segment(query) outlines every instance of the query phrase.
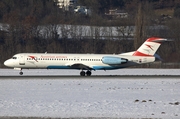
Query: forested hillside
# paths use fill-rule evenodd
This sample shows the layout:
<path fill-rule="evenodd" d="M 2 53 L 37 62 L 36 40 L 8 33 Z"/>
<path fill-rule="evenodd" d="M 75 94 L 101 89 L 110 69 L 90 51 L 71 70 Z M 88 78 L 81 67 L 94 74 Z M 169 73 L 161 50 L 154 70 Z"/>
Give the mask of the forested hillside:
<path fill-rule="evenodd" d="M 163 44 L 158 53 L 163 58 L 165 62 L 180 62 L 180 46 L 179 48 L 180 40 L 180 1 L 178 0 L 78 0 L 78 5 L 86 6 L 92 10 L 92 15 L 75 14 L 75 12 L 65 11 L 57 6 L 56 0 L 0 0 L 0 67 L 3 67 L 4 60 L 17 53 L 24 52 L 39 52 L 74 53 L 120 53 L 134 50 L 142 44 L 146 38 L 153 36 L 162 37 L 174 40 L 175 41 Z M 105 15 L 110 9 L 119 9 L 128 13 L 128 17 L 124 18 L 108 19 Z M 115 28 L 117 33 L 121 34 L 114 37 L 112 28 Z M 91 27 L 89 31 L 85 32 L 85 36 L 82 34 L 87 26 Z M 107 36 L 102 38 L 102 35 Z"/>

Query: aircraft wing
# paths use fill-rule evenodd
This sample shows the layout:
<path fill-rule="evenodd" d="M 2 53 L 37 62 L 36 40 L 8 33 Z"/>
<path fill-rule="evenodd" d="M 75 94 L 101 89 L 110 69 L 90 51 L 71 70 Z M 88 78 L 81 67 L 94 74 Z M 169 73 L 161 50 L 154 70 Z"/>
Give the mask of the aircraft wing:
<path fill-rule="evenodd" d="M 92 70 L 93 68 L 87 65 L 80 63 L 76 63 L 72 64 L 67 64 L 65 65 L 75 69 L 79 69 Z"/>

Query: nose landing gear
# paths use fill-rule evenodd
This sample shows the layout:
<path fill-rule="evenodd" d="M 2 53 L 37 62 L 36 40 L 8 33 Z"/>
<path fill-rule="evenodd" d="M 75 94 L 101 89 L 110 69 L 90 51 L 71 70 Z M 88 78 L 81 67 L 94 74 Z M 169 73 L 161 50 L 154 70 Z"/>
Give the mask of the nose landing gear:
<path fill-rule="evenodd" d="M 22 68 L 19 73 L 21 75 L 23 75 Z"/>
<path fill-rule="evenodd" d="M 23 72 L 22 71 L 18 74 L 23 75 Z"/>

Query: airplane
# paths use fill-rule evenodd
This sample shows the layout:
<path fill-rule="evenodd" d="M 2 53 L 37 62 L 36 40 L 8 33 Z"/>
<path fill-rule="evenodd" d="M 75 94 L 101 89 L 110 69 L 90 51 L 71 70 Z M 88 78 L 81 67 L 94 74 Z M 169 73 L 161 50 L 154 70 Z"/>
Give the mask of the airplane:
<path fill-rule="evenodd" d="M 80 72 L 80 76 L 91 76 L 92 69 L 93 70 L 111 70 L 124 68 L 141 64 L 149 63 L 154 62 L 156 58 L 156 54 L 155 54 L 159 47 L 160 47 L 161 43 L 167 41 L 167 39 L 155 37 L 150 37 L 135 51 L 119 54 L 68 54 L 48 53 L 23 53 L 15 54 L 12 58 L 5 61 L 4 65 L 8 67 L 12 67 L 15 69 L 20 70 L 20 75 L 23 75 L 22 69 L 77 69 L 81 70 Z"/>

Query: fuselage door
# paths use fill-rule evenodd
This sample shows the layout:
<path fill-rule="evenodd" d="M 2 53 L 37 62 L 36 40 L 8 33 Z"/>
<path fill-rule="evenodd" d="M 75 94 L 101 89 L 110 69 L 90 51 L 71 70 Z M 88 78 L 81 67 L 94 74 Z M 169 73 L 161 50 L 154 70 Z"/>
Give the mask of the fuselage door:
<path fill-rule="evenodd" d="M 20 55 L 19 60 L 19 65 L 25 65 L 25 56 L 24 55 Z"/>

